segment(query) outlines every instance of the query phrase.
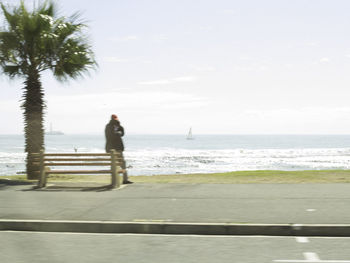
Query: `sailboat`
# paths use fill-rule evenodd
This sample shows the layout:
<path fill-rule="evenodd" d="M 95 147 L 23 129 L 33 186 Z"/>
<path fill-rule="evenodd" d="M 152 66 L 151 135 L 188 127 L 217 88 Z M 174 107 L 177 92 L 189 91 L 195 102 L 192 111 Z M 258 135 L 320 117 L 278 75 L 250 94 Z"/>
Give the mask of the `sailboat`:
<path fill-rule="evenodd" d="M 192 134 L 192 127 L 191 127 L 186 138 L 188 140 L 194 140 L 194 138 Z"/>
<path fill-rule="evenodd" d="M 61 131 L 54 131 L 52 127 L 52 122 L 50 125 L 50 131 L 46 132 L 46 135 L 63 135 L 65 134 Z"/>

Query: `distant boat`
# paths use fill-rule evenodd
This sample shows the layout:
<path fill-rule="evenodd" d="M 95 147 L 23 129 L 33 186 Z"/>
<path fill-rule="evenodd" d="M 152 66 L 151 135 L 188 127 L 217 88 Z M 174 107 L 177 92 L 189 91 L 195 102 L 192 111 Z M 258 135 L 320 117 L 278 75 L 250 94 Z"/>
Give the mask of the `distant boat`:
<path fill-rule="evenodd" d="M 191 127 L 186 138 L 188 140 L 194 140 L 194 138 L 192 134 L 192 129 Z"/>
<path fill-rule="evenodd" d="M 50 124 L 50 131 L 46 132 L 46 135 L 63 135 L 65 134 L 61 131 L 54 131 L 52 127 L 52 124 Z"/>

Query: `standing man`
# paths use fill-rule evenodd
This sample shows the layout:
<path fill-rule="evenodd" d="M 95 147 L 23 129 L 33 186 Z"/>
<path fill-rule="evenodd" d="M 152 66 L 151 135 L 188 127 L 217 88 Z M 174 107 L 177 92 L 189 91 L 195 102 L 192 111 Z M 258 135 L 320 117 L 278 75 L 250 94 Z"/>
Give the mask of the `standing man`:
<path fill-rule="evenodd" d="M 123 154 L 124 149 L 124 145 L 121 137 L 125 136 L 124 135 L 124 129 L 120 124 L 120 122 L 117 116 L 118 115 L 113 114 L 110 121 L 106 126 L 105 130 L 106 144 L 106 152 L 108 153 L 113 149 L 117 151 L 120 155 L 122 159 L 123 178 L 123 184 L 130 184 L 134 182 L 129 181 L 126 169 L 126 163 Z"/>

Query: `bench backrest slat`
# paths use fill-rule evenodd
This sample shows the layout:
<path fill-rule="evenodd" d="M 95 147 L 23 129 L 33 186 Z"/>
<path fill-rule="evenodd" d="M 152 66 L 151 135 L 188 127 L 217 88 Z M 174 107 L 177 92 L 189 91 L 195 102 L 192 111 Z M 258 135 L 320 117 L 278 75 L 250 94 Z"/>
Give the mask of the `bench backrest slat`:
<path fill-rule="evenodd" d="M 111 154 L 109 153 L 45 153 L 44 155 L 45 157 L 50 156 L 73 156 L 77 157 L 82 156 L 111 156 Z M 117 156 L 120 154 L 116 153 Z"/>
<path fill-rule="evenodd" d="M 45 173 L 50 174 L 81 174 L 79 175 L 88 174 L 111 174 L 112 171 L 110 170 L 57 170 L 53 171 L 48 171 Z"/>
<path fill-rule="evenodd" d="M 107 163 L 99 162 L 91 163 L 93 162 L 79 162 L 81 163 L 76 162 L 72 163 L 72 162 L 67 163 L 69 162 L 63 163 L 65 162 L 58 162 L 54 163 L 45 163 L 43 164 L 47 167 L 56 166 L 111 166 L 111 162 Z M 122 163 L 120 162 L 116 162 L 117 165 L 119 165 Z"/>
<path fill-rule="evenodd" d="M 45 158 L 43 159 L 47 162 L 54 161 L 98 161 L 96 162 L 103 161 L 111 161 L 111 158 Z M 121 160 L 121 158 L 116 158 L 116 160 Z"/>

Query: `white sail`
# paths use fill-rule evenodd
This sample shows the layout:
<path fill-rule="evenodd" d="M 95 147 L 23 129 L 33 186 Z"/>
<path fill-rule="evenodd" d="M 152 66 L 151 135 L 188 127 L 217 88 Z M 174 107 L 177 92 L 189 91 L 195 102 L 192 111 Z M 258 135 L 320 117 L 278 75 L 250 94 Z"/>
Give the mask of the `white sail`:
<path fill-rule="evenodd" d="M 192 134 L 192 127 L 191 127 L 188 134 L 186 139 L 189 140 L 193 140 L 194 138 Z"/>

